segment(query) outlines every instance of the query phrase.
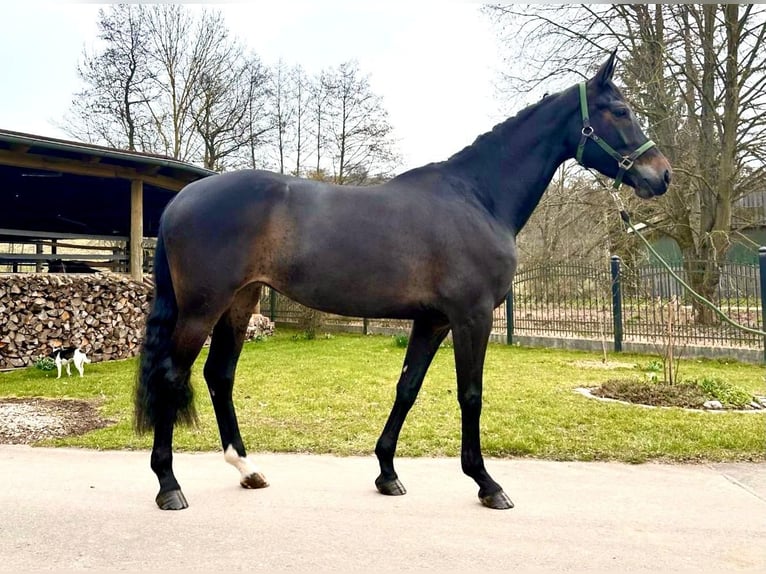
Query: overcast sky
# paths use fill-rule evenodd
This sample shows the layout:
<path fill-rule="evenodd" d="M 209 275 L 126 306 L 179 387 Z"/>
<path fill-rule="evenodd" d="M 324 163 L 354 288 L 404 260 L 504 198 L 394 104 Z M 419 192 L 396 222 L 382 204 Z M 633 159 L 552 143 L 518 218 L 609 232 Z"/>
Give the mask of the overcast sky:
<path fill-rule="evenodd" d="M 384 99 L 404 161 L 404 169 L 443 159 L 462 148 L 502 119 L 494 90 L 501 59 L 493 31 L 478 3 L 421 0 L 360 2 L 332 0 L 298 2 L 289 0 L 273 0 L 243 4 L 218 3 L 209 5 L 222 11 L 233 33 L 256 51 L 265 63 L 272 64 L 281 59 L 289 64 L 300 64 L 310 74 L 355 58 L 363 72 L 370 74 L 372 89 Z M 69 106 L 73 94 L 80 88 L 75 68 L 84 48 L 93 45 L 99 4 L 23 2 L 3 2 L 0 51 L 0 128 L 69 139 L 68 135 L 57 127 Z"/>

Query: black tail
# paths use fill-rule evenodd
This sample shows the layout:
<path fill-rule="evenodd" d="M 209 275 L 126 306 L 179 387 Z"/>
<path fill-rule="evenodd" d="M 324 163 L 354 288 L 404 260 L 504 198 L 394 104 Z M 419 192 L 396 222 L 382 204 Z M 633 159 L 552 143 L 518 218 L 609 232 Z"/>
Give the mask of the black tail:
<path fill-rule="evenodd" d="M 160 411 L 169 417 L 165 420 L 190 424 L 196 422 L 193 401 L 193 392 L 190 383 L 190 371 L 180 376 L 174 371 L 171 359 L 171 339 L 178 317 L 178 309 L 168 262 L 160 228 L 155 254 L 154 269 L 154 297 L 151 309 L 146 321 L 145 333 L 141 351 L 134 398 L 135 412 L 134 426 L 138 433 L 144 433 L 154 428 Z"/>

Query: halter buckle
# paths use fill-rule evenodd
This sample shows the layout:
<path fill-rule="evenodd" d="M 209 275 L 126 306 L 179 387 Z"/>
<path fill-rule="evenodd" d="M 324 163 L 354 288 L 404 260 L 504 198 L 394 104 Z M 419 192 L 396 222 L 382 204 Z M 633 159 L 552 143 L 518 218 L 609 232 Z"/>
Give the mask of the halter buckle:
<path fill-rule="evenodd" d="M 581 132 L 584 137 L 589 138 L 593 135 L 594 131 L 593 127 L 589 125 L 587 125 L 582 128 Z"/>
<path fill-rule="evenodd" d="M 634 163 L 633 159 L 627 156 L 623 156 L 621 160 L 618 163 L 621 169 L 622 169 L 626 171 L 630 169 Z"/>

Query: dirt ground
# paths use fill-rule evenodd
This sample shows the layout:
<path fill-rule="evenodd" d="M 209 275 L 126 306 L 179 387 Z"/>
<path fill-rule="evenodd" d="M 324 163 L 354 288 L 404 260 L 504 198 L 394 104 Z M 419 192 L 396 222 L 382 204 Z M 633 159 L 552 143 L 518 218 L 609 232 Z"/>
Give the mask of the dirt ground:
<path fill-rule="evenodd" d="M 102 418 L 94 404 L 80 400 L 73 400 L 29 398 L 2 398 L 0 402 L 0 444 L 29 444 L 47 438 L 55 438 L 86 433 L 86 432 L 107 426 L 112 422 Z"/>

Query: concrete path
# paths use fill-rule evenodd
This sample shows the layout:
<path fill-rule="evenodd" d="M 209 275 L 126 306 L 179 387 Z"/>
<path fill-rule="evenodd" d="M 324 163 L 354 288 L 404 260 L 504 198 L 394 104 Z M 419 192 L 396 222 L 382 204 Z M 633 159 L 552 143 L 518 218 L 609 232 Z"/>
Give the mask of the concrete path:
<path fill-rule="evenodd" d="M 488 468 L 516 503 L 515 510 L 493 511 L 480 506 L 473 481 L 462 475 L 457 459 L 399 459 L 397 469 L 409 493 L 402 497 L 383 497 L 373 489 L 378 467 L 374 458 L 260 454 L 253 456 L 272 484 L 267 490 L 247 491 L 238 487 L 238 472 L 224 463 L 222 454 L 176 454 L 175 469 L 191 507 L 181 512 L 162 512 L 153 504 L 158 484 L 149 468 L 149 452 L 115 452 L 0 446 L 0 569 L 14 572 L 31 570 L 262 571 L 457 571 L 470 572 L 531 570 L 635 572 L 766 571 L 766 464 L 677 465 L 549 462 L 533 460 L 487 460 Z"/>

